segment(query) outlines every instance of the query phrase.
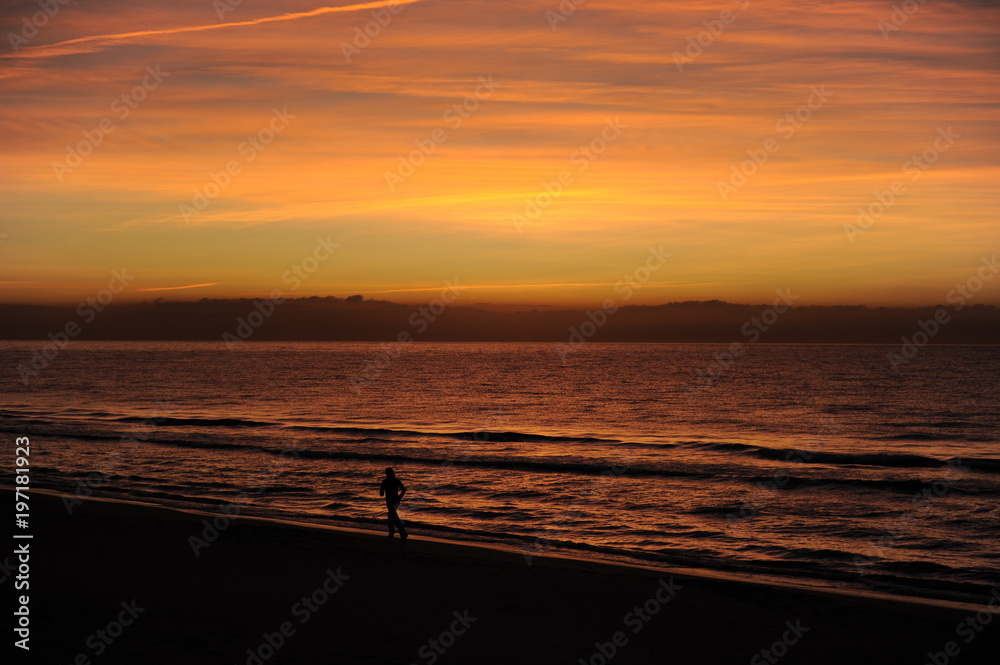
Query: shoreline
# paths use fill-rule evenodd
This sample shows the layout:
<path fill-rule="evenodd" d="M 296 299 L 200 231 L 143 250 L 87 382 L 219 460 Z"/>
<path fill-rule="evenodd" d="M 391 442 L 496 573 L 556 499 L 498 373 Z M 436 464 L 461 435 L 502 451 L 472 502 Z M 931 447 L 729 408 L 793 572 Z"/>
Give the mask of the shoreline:
<path fill-rule="evenodd" d="M 835 582 L 816 578 L 784 578 L 703 568 L 641 562 L 637 560 L 620 560 L 602 557 L 597 553 L 593 556 L 568 550 L 553 550 L 529 555 L 532 559 L 557 560 L 584 566 L 593 565 L 653 572 L 663 575 L 676 575 L 691 578 L 729 582 L 769 588 L 773 587 L 806 593 L 827 594 L 851 598 L 929 606 L 943 609 L 976 612 L 988 606 L 953 600 L 915 596 L 837 586 Z M 384 538 L 382 531 L 339 524 L 326 524 L 286 518 L 246 514 L 240 512 L 229 519 L 307 530 L 312 529 L 374 538 L 380 540 Z M 428 542 L 451 548 L 473 548 L 505 553 L 524 559 L 525 550 L 505 543 L 499 539 L 495 541 L 455 539 L 425 534 L 413 534 L 407 542 Z M 94 495 L 83 500 L 129 505 L 139 509 L 150 508 L 176 512 L 203 519 L 219 517 L 221 512 Z M 38 488 L 31 491 L 56 497 L 73 496 L 57 490 Z M 0 484 L 0 492 L 14 489 Z M 991 612 L 1000 615 L 1000 608 Z M 531 566 L 524 562 L 526 568 Z"/>
<path fill-rule="evenodd" d="M 434 663 L 598 663 L 699 662 L 749 662 L 765 650 L 788 652 L 781 663 L 922 663 L 954 641 L 964 664 L 993 662 L 1000 643 L 999 621 L 966 644 L 955 629 L 976 613 L 970 608 L 707 575 L 700 571 L 633 565 L 539 553 L 530 567 L 516 548 L 414 535 L 404 543 L 370 531 L 243 515 L 228 518 L 218 513 L 91 497 L 68 514 L 58 492 L 31 490 L 33 650 L 57 662 L 73 662 L 81 654 L 95 663 L 126 662 L 313 663 L 317 662 Z M 100 655 L 94 639 L 132 601 L 143 611 Z M 196 552 L 191 538 L 209 537 Z M 453 644 L 439 654 L 431 644 Z M 214 538 L 205 528 L 218 519 Z"/>
<path fill-rule="evenodd" d="M 554 544 L 547 550 L 534 550 L 523 546 L 534 538 L 502 533 L 494 534 L 430 525 L 410 523 L 419 532 L 419 540 L 438 542 L 445 545 L 480 547 L 515 554 L 522 558 L 554 558 L 658 571 L 743 583 L 907 603 L 912 603 L 974 612 L 984 607 L 966 599 L 974 595 L 970 592 L 934 595 L 931 589 L 911 587 L 898 591 L 888 588 L 865 588 L 849 580 L 811 575 L 807 572 L 801 574 L 705 566 L 687 561 L 680 562 L 660 561 L 653 557 L 645 557 L 642 552 L 615 551 L 607 548 Z M 258 507 L 219 500 L 206 504 L 178 498 L 174 499 L 132 497 L 126 498 L 99 489 L 87 497 L 75 497 L 76 500 L 99 501 L 176 511 L 204 518 L 213 518 L 223 514 L 230 514 L 240 519 L 258 520 L 300 528 L 311 528 L 371 535 L 383 535 L 383 520 L 355 518 L 308 513 L 298 514 L 280 510 L 263 510 Z M 59 488 L 41 486 L 33 489 L 33 493 L 72 497 L 73 493 Z M 0 483 L 0 490 L 12 491 L 14 487 Z M 235 512 L 226 513 L 226 507 L 236 506 Z"/>

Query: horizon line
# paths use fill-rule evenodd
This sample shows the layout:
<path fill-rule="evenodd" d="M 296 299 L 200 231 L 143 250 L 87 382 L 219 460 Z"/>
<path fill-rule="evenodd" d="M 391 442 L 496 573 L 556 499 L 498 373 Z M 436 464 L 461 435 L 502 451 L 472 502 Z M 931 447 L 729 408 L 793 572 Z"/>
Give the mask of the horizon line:
<path fill-rule="evenodd" d="M 270 295 L 244 295 L 240 296 L 203 296 L 199 298 L 166 299 L 162 297 L 117 299 L 117 302 L 108 303 L 105 307 L 151 304 L 172 304 L 234 301 L 272 300 Z M 602 303 L 579 301 L 560 303 L 515 303 L 481 301 L 473 303 L 448 303 L 449 308 L 481 309 L 489 307 L 516 308 L 537 308 L 565 310 L 602 308 Z M 935 308 L 954 309 L 943 302 L 910 305 L 856 303 L 796 304 L 789 305 L 789 309 L 819 308 L 909 309 L 913 310 Z M 426 301 L 392 300 L 369 297 L 361 292 L 343 296 L 329 294 L 297 295 L 280 298 L 283 302 L 319 299 L 343 302 L 354 296 L 362 296 L 360 304 L 379 303 L 413 306 L 428 305 Z M 754 307 L 759 306 L 768 307 L 774 303 L 745 301 L 739 302 L 712 298 L 698 299 L 671 300 L 654 303 L 614 303 L 617 309 L 632 307 L 658 307 L 689 304 L 711 304 Z M 76 307 L 86 303 L 85 299 L 81 301 L 20 302 L 0 301 L 0 307 L 15 307 L 19 306 L 59 308 Z M 198 285 L 135 290 L 132 294 L 181 290 L 204 286 Z M 963 308 L 1000 308 L 1000 303 L 981 302 L 977 303 L 966 303 Z M 439 290 L 435 288 L 394 290 L 390 292 Z"/>

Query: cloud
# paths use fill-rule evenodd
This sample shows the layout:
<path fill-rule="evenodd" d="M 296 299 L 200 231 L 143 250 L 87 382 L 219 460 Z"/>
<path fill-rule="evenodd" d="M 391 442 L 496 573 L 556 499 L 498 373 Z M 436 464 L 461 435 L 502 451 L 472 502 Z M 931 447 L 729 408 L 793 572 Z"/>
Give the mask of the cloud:
<path fill-rule="evenodd" d="M 0 57 L 5 58 L 44 58 L 91 52 L 125 41 L 132 41 L 140 38 L 250 26 L 315 17 L 333 13 L 350 12 L 416 3 L 423 0 L 377 0 L 370 2 L 334 7 L 326 6 L 307 11 L 286 13 L 280 15 L 226 23 L 137 31 L 105 35 L 94 35 L 76 38 L 50 44 L 26 48 L 16 53 L 6 54 Z"/>
<path fill-rule="evenodd" d="M 181 286 L 163 287 L 154 287 L 139 289 L 135 289 L 136 292 L 150 292 L 159 291 L 180 290 L 213 286 L 218 284 L 221 282 L 211 282 L 207 283 L 195 284 Z"/>

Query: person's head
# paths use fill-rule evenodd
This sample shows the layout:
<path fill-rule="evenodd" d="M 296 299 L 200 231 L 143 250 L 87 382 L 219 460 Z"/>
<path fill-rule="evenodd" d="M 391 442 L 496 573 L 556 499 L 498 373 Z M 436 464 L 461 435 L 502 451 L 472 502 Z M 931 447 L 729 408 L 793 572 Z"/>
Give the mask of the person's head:
<path fill-rule="evenodd" d="M 393 478 L 396 476 L 392 467 L 387 467 L 385 470 L 385 474 L 387 478 Z"/>

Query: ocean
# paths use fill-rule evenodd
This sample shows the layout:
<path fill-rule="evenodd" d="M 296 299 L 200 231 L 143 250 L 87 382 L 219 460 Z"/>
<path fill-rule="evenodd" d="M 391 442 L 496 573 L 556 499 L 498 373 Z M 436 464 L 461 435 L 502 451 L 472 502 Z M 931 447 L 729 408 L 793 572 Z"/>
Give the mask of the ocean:
<path fill-rule="evenodd" d="M 411 533 L 503 543 L 522 550 L 526 566 L 544 552 L 721 571 L 749 577 L 983 603 L 1000 579 L 1000 346 L 931 346 L 895 369 L 886 358 L 895 347 L 839 345 L 751 345 L 736 359 L 717 344 L 584 344 L 568 353 L 545 343 L 245 343 L 230 351 L 223 342 L 72 342 L 25 384 L 18 372 L 41 342 L 0 342 L 0 424 L 12 451 L 2 459 L 4 478 L 12 478 L 13 437 L 32 437 L 32 486 L 151 503 L 384 530 L 385 510 L 377 491 L 385 466 L 392 466 L 409 491 L 399 510 Z"/>

